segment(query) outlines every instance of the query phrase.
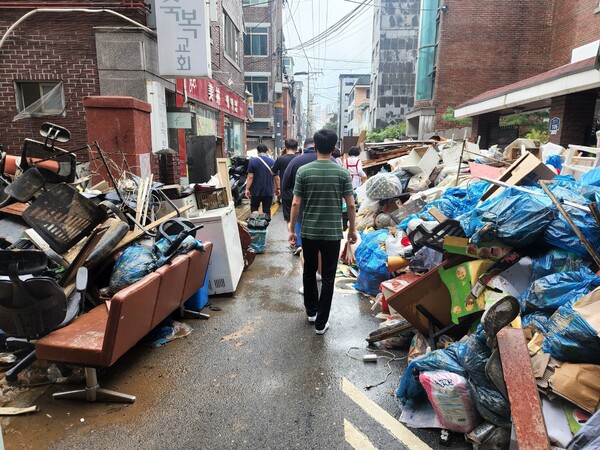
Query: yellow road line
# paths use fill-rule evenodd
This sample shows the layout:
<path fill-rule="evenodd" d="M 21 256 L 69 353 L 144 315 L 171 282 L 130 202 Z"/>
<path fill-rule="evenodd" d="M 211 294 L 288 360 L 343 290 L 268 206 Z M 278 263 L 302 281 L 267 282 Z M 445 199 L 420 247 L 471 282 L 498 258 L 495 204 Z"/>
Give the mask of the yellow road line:
<path fill-rule="evenodd" d="M 274 202 L 274 204 L 272 205 L 270 213 L 271 217 L 274 215 L 279 208 L 279 206 L 280 206 L 278 202 Z"/>
<path fill-rule="evenodd" d="M 346 442 L 356 450 L 377 450 L 375 446 L 370 442 L 366 435 L 362 433 L 352 424 L 346 419 L 344 419 L 344 430 Z"/>
<path fill-rule="evenodd" d="M 352 400 L 374 419 L 385 428 L 404 445 L 411 450 L 433 450 L 427 444 L 422 441 L 407 428 L 396 419 L 369 398 L 347 379 L 342 377 L 341 386 L 341 390 Z"/>

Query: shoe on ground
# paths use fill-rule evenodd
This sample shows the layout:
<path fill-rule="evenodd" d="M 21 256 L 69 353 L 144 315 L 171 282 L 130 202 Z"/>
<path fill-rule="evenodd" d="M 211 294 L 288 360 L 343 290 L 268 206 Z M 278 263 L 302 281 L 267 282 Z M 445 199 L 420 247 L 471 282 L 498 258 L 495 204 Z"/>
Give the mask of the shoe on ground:
<path fill-rule="evenodd" d="M 302 251 L 302 247 L 298 246 L 300 247 L 296 247 L 294 251 L 293 250 L 293 254 L 296 256 L 299 256 Z"/>
<path fill-rule="evenodd" d="M 322 281 L 322 276 L 321 274 L 317 272 L 316 275 L 316 280 L 318 281 Z"/>
<path fill-rule="evenodd" d="M 308 322 L 314 323 L 316 320 L 317 316 L 316 314 L 312 316 L 307 316 Z"/>
<path fill-rule="evenodd" d="M 329 327 L 329 323 L 327 322 L 324 327 L 323 329 L 319 330 L 320 329 L 315 329 L 316 334 L 319 335 L 323 335 L 327 331 Z"/>
<path fill-rule="evenodd" d="M 303 295 L 304 295 L 304 287 L 303 285 L 298 289 L 298 293 L 299 293 Z"/>

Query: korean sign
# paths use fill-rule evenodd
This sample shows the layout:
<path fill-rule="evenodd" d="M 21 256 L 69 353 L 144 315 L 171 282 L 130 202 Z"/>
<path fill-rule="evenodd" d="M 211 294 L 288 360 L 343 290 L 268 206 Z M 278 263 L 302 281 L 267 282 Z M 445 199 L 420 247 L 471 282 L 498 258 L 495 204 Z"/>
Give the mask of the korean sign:
<path fill-rule="evenodd" d="M 199 101 L 208 106 L 243 120 L 246 119 L 246 102 L 240 95 L 229 89 L 216 80 L 202 79 L 188 80 L 184 83 L 183 80 L 177 84 L 178 89 L 184 89 L 189 98 Z"/>
<path fill-rule="evenodd" d="M 158 39 L 159 75 L 167 77 L 186 78 L 211 77 L 211 71 L 209 29 L 205 2 L 196 0 L 162 0 L 156 3 L 156 22 Z"/>

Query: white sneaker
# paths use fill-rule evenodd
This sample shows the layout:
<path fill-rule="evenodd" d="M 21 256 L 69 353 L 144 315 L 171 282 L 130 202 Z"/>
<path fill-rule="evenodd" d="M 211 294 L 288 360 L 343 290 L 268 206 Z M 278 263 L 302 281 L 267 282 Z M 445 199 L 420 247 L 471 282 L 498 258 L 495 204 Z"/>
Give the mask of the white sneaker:
<path fill-rule="evenodd" d="M 316 320 L 317 316 L 316 314 L 313 316 L 307 316 L 308 322 L 314 323 Z"/>
<path fill-rule="evenodd" d="M 322 276 L 321 274 L 317 272 L 316 275 L 316 280 L 318 281 L 322 281 Z"/>
<path fill-rule="evenodd" d="M 298 289 L 298 293 L 299 293 L 303 295 L 304 295 L 304 287 L 303 285 Z"/>
<path fill-rule="evenodd" d="M 316 334 L 319 335 L 323 335 L 327 331 L 329 327 L 329 323 L 327 322 L 324 327 L 323 329 L 319 330 L 320 329 L 315 329 Z"/>

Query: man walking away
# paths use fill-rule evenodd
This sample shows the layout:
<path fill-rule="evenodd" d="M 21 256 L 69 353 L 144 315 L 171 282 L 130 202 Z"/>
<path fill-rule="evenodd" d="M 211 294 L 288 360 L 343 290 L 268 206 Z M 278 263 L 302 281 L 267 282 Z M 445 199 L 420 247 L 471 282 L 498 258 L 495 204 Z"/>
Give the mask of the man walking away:
<path fill-rule="evenodd" d="M 323 129 L 314 134 L 315 149 L 317 154 L 317 160 L 298 169 L 296 176 L 289 229 L 289 240 L 292 244 L 298 241 L 294 226 L 301 206 L 303 211 L 303 216 L 300 233 L 303 245 L 304 261 L 303 279 L 305 307 L 309 322 L 314 322 L 316 334 L 323 335 L 329 327 L 329 317 L 342 236 L 342 198 L 347 202 L 349 225 L 348 240 L 354 244 L 358 238 L 355 228 L 355 210 L 351 178 L 348 171 L 336 164 L 331 164 L 330 157 L 337 141 L 337 134 L 331 130 Z M 322 285 L 320 297 L 318 291 L 316 277 L 319 252 L 322 258 Z"/>
<path fill-rule="evenodd" d="M 267 156 L 268 149 L 265 145 L 261 144 L 257 146 L 258 157 L 250 160 L 248 171 L 246 190 L 246 197 L 250 198 L 250 206 L 251 212 L 257 212 L 260 204 L 262 204 L 262 212 L 270 216 L 271 207 L 274 193 L 274 173 L 272 168 L 275 163 L 273 159 Z"/>
<path fill-rule="evenodd" d="M 284 143 L 284 154 L 278 157 L 273 167 L 273 172 L 276 174 L 275 179 L 275 190 L 277 191 L 280 186 L 280 182 L 290 162 L 295 158 L 295 154 L 298 147 L 298 142 L 293 139 L 287 139 Z M 289 222 L 290 218 L 291 205 L 293 196 L 293 185 L 289 189 L 280 191 L 280 195 L 284 219 L 286 223 Z"/>

